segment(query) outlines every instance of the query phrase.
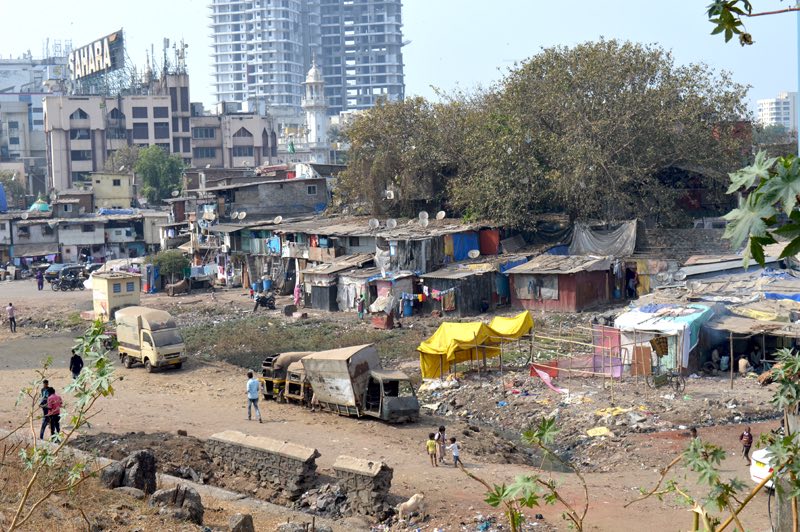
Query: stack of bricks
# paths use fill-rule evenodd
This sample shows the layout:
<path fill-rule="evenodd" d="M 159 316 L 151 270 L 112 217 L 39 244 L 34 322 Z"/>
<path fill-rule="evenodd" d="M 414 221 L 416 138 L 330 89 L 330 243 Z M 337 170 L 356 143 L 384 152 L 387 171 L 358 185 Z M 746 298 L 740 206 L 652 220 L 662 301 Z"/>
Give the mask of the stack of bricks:
<path fill-rule="evenodd" d="M 206 451 L 213 460 L 216 466 L 234 475 L 252 478 L 262 485 L 268 485 L 280 496 L 293 501 L 315 485 L 317 465 L 315 461 L 320 455 L 316 449 L 274 439 L 247 435 L 237 431 L 226 431 L 211 436 L 205 443 Z"/>
<path fill-rule="evenodd" d="M 340 455 L 333 466 L 338 483 L 347 495 L 347 505 L 350 512 L 363 515 L 368 515 L 383 518 L 389 515 L 391 511 L 391 506 L 387 501 L 394 470 L 384 463 Z"/>

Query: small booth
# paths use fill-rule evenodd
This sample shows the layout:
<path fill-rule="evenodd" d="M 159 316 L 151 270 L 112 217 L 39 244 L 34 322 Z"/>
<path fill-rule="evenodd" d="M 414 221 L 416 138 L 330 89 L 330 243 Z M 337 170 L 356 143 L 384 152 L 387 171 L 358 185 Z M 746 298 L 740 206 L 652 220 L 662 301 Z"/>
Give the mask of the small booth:
<path fill-rule="evenodd" d="M 91 277 L 91 287 L 93 291 L 93 309 L 95 318 L 100 318 L 105 322 L 110 321 L 115 311 L 128 306 L 135 306 L 140 304 L 141 284 L 141 275 L 128 272 L 96 272 Z"/>

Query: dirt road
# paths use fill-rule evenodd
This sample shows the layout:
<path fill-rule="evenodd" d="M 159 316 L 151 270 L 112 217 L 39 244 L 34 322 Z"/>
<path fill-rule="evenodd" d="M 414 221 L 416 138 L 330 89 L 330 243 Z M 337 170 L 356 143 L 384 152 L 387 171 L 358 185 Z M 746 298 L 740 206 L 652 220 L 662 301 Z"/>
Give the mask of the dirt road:
<path fill-rule="evenodd" d="M 384 460 L 395 469 L 393 493 L 406 497 L 416 492 L 424 492 L 430 501 L 431 525 L 451 530 L 461 529 L 462 524 L 473 523 L 475 514 L 498 514 L 483 502 L 482 488 L 454 468 L 432 468 L 423 453 L 426 434 L 443 422 L 449 425 L 450 419 L 425 417 L 415 425 L 392 426 L 377 422 L 344 418 L 324 413 L 312 413 L 299 407 L 262 402 L 265 424 L 247 422 L 244 397 L 245 377 L 243 369 L 223 363 L 210 365 L 191 360 L 182 370 L 148 374 L 142 368 L 118 369 L 124 380 L 118 384 L 115 396 L 101 403 L 102 412 L 93 421 L 92 431 L 120 433 L 187 430 L 190 435 L 204 437 L 228 429 L 298 442 L 318 448 L 322 455 L 318 460 L 321 472 L 328 473 L 335 458 L 344 454 Z M 639 488 L 653 485 L 658 478 L 656 466 L 667 462 L 686 445 L 687 436 L 678 432 L 631 435 L 630 461 L 616 472 L 587 474 L 591 498 L 587 521 L 591 530 L 627 530 L 644 525 L 654 530 L 679 530 L 689 527 L 690 514 L 671 502 L 660 502 L 654 498 L 624 510 L 623 505 L 637 496 Z M 0 424 L 9 428 L 25 417 L 22 409 L 14 405 L 17 389 L 35 377 L 34 371 L 46 354 L 55 357 L 50 383 L 61 390 L 68 382 L 67 362 L 72 341 L 71 334 L 47 337 L 8 339 L 0 344 L 0 389 L 7 390 L 0 398 Z M 737 453 L 727 464 L 726 473 L 749 482 L 748 472 L 738 453 L 736 436 L 741 429 L 737 425 L 701 429 L 701 437 Z M 510 481 L 515 475 L 531 473 L 532 469 L 524 466 L 480 463 L 470 455 L 470 444 L 465 442 L 464 461 L 475 474 L 497 483 Z M 765 494 L 746 509 L 741 517 L 751 530 L 768 530 Z M 564 493 L 575 505 L 580 503 L 580 488 L 571 475 L 553 474 L 565 486 Z M 546 507 L 530 513 L 542 513 L 546 521 L 566 530 L 558 507 Z M 772 428 L 774 423 L 753 425 L 755 433 Z"/>

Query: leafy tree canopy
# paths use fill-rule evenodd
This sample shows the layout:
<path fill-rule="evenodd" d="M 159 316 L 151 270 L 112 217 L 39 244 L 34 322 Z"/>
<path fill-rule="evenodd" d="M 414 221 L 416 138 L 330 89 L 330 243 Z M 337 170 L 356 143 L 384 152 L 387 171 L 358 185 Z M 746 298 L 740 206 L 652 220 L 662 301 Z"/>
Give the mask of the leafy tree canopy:
<path fill-rule="evenodd" d="M 137 175 L 142 181 L 142 193 L 147 199 L 150 204 L 156 204 L 165 198 L 169 197 L 172 191 L 180 188 L 181 178 L 184 168 L 183 162 L 180 157 L 166 153 L 163 149 L 157 146 L 150 146 L 139 150 L 138 155 L 134 168 Z"/>
<path fill-rule="evenodd" d="M 161 275 L 168 275 L 172 277 L 183 274 L 184 269 L 190 267 L 190 261 L 180 250 L 166 250 L 158 253 L 154 256 L 150 257 L 151 262 L 158 267 Z"/>

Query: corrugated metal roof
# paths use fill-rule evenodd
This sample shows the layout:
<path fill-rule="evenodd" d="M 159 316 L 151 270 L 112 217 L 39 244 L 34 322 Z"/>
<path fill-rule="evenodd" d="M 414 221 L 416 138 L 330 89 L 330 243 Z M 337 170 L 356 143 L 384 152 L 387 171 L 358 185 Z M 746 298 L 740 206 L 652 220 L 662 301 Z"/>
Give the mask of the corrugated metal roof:
<path fill-rule="evenodd" d="M 331 263 L 325 263 L 300 271 L 304 274 L 315 275 L 329 275 L 359 267 L 375 259 L 373 254 L 355 254 L 353 255 L 347 255 L 336 259 Z"/>
<path fill-rule="evenodd" d="M 611 264 L 611 259 L 607 257 L 585 256 L 568 256 L 546 255 L 547 254 L 535 257 L 528 262 L 510 269 L 505 273 L 512 274 L 567 274 L 576 273 L 582 271 L 596 271 L 609 269 Z"/>
<path fill-rule="evenodd" d="M 208 227 L 209 232 L 230 233 L 237 232 L 248 227 L 244 225 L 228 224 L 218 224 Z"/>

